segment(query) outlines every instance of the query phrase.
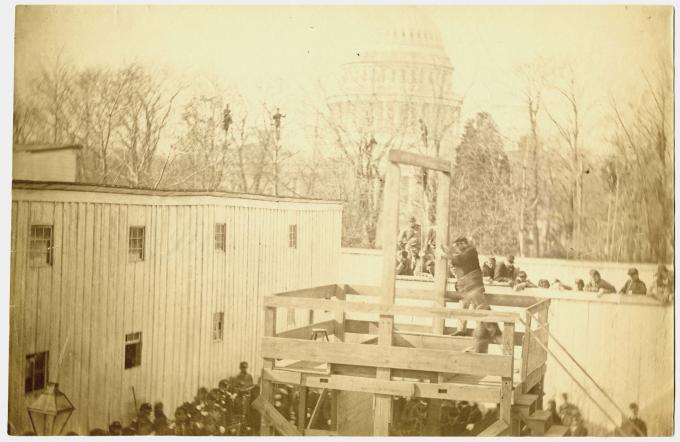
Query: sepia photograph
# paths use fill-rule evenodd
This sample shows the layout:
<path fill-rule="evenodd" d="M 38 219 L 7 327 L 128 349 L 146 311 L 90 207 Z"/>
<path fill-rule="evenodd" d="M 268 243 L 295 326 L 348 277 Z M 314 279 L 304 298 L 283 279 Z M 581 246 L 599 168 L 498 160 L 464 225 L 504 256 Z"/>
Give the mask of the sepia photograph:
<path fill-rule="evenodd" d="M 4 145 L 2 261 L 5 322 L 6 434 L 14 436 L 450 436 L 482 437 L 673 436 L 675 427 L 675 173 L 674 6 L 670 4 L 617 5 L 305 4 L 128 4 L 18 4 L 8 7 L 13 25 L 2 61 L 9 73 L 7 113 L 2 112 Z"/>

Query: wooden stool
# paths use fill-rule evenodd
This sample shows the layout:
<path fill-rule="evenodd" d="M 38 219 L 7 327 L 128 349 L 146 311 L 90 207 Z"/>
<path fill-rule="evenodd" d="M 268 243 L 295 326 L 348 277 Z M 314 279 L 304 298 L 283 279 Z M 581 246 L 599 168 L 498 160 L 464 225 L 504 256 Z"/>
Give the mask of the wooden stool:
<path fill-rule="evenodd" d="M 327 332 L 327 330 L 323 328 L 316 328 L 312 329 L 312 334 L 310 339 L 314 341 L 317 341 L 319 337 L 324 338 L 328 342 L 329 342 L 329 338 Z"/>

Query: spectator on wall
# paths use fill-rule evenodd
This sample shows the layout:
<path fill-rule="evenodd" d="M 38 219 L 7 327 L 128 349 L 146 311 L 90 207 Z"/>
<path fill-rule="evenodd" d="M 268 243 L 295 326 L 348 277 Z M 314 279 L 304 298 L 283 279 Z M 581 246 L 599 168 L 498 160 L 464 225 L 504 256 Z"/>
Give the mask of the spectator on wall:
<path fill-rule="evenodd" d="M 585 284 L 583 280 L 579 278 L 575 280 L 575 283 L 576 291 L 584 291 L 585 289 Z"/>
<path fill-rule="evenodd" d="M 646 295 L 647 289 L 645 283 L 639 279 L 638 269 L 634 268 L 630 268 L 627 273 L 629 278 L 619 292 L 620 294 L 631 295 Z"/>
<path fill-rule="evenodd" d="M 554 290 L 568 291 L 572 290 L 572 287 L 568 285 L 563 283 L 558 279 L 554 279 L 554 280 L 550 288 Z"/>
<path fill-rule="evenodd" d="M 504 262 L 497 265 L 493 279 L 498 282 L 513 282 L 517 277 L 519 272 L 519 268 L 515 265 L 514 261 L 515 259 L 514 255 L 509 255 Z"/>
<path fill-rule="evenodd" d="M 600 274 L 597 270 L 593 269 L 590 272 L 590 279 L 589 283 L 585 287 L 585 291 L 590 292 L 596 292 L 598 297 L 604 294 L 616 293 L 616 289 L 613 285 L 601 278 Z"/>
<path fill-rule="evenodd" d="M 550 288 L 550 284 L 548 280 L 546 279 L 540 279 L 538 282 L 538 287 L 541 288 L 547 289 Z"/>
<path fill-rule="evenodd" d="M 487 261 L 483 263 L 482 270 L 483 277 L 487 278 L 494 278 L 496 267 L 497 266 L 495 257 L 491 256 L 493 257 L 489 257 Z"/>
<path fill-rule="evenodd" d="M 647 294 L 649 296 L 651 296 L 664 304 L 668 304 L 673 302 L 674 292 L 674 287 L 673 274 L 667 270 L 664 264 L 659 264 L 652 283 Z"/>
<path fill-rule="evenodd" d="M 520 291 L 527 288 L 536 288 L 536 285 L 528 279 L 526 271 L 519 271 L 518 276 L 515 282 L 514 287 L 514 291 Z"/>

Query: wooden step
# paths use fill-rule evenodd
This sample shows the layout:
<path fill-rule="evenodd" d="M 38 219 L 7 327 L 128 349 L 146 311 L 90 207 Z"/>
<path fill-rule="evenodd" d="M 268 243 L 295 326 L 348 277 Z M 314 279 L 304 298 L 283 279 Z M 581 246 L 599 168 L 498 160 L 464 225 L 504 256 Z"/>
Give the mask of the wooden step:
<path fill-rule="evenodd" d="M 507 435 L 508 430 L 508 426 L 501 418 L 488 427 L 478 434 L 479 437 L 489 437 L 502 436 Z"/>
<path fill-rule="evenodd" d="M 567 426 L 559 425 L 553 425 L 545 432 L 545 436 L 552 437 L 560 437 L 564 436 L 569 432 L 569 428 Z"/>
<path fill-rule="evenodd" d="M 548 428 L 548 421 L 550 418 L 551 414 L 549 410 L 537 410 L 528 417 L 527 423 L 531 431 L 533 436 L 544 436 Z"/>
<path fill-rule="evenodd" d="M 515 413 L 519 415 L 525 420 L 530 416 L 536 411 L 537 405 L 538 395 L 532 394 L 521 394 L 516 398 L 512 408 Z"/>

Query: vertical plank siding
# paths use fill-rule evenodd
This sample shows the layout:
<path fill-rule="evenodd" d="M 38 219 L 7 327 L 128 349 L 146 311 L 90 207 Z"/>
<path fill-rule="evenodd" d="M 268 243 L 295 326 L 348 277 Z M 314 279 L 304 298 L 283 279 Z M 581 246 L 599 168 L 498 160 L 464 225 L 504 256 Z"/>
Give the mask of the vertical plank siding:
<path fill-rule="evenodd" d="M 15 190 L 12 205 L 11 233 L 9 419 L 18 432 L 31 428 L 26 408 L 39 393 L 24 394 L 25 358 L 27 354 L 49 350 L 49 379 L 58 383 L 76 407 L 67 429 L 83 434 L 94 427 L 106 428 L 113 419 L 127 424 L 134 415 L 133 387 L 138 403 L 163 401 L 168 415 L 184 401 L 192 400 L 199 386 L 214 387 L 220 380 L 236 374 L 240 360 L 248 361 L 256 378 L 262 365 L 258 340 L 264 331 L 262 297 L 280 291 L 337 283 L 340 249 L 341 205 L 315 202 L 252 201 L 229 197 L 206 199 L 172 196 L 160 203 L 158 197 L 149 196 L 147 202 L 137 194 L 132 203 L 113 193 L 55 191 Z M 53 266 L 32 267 L 28 258 L 30 224 L 53 225 Z M 125 334 L 142 331 L 142 366 L 124 370 Z M 133 263 L 128 256 L 129 226 L 145 226 L 145 260 Z M 214 223 L 226 223 L 226 251 L 217 251 L 214 246 Z M 213 340 L 213 313 L 224 312 L 223 340 Z M 298 247 L 288 247 L 288 225 L 298 224 Z M 295 323 L 305 324 L 309 317 L 306 311 L 295 313 Z M 287 326 L 285 316 L 277 321 L 282 328 Z"/>

